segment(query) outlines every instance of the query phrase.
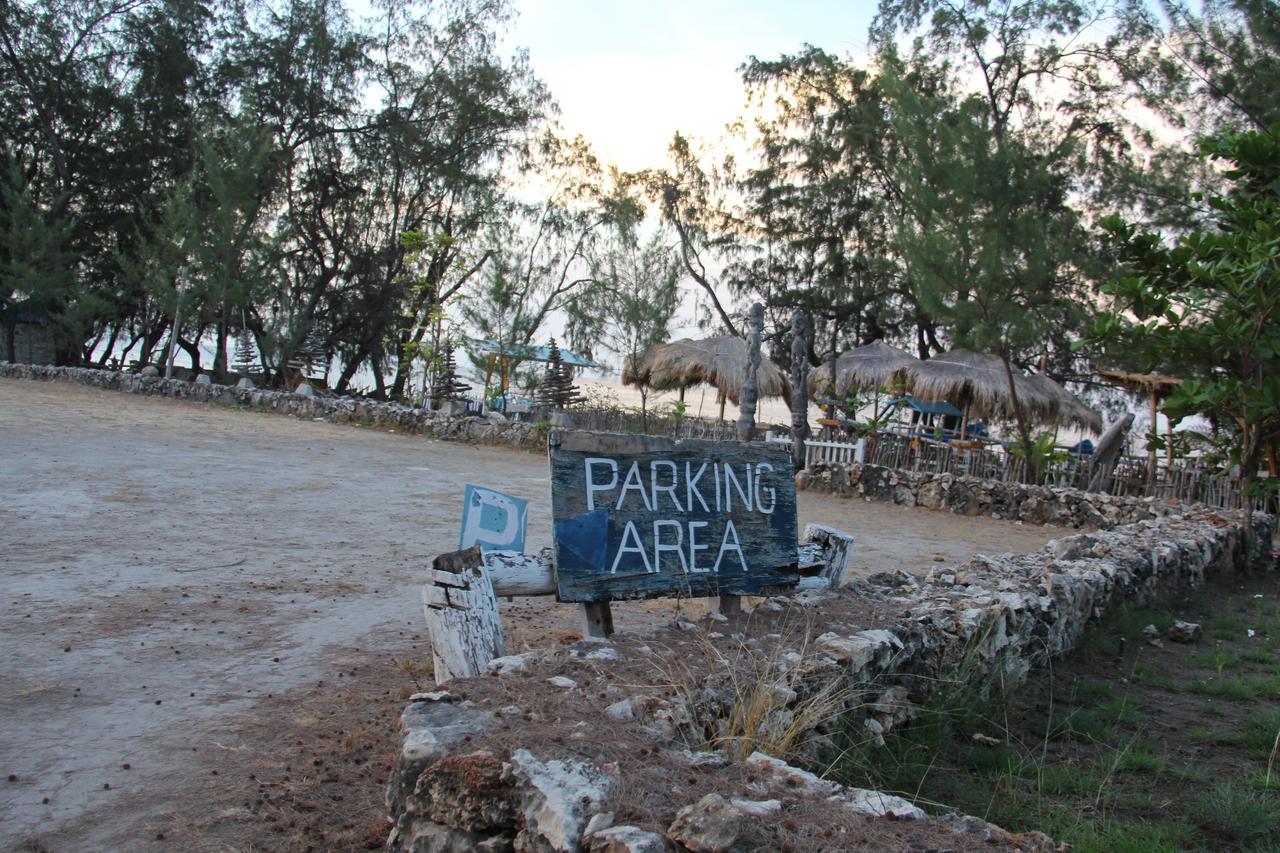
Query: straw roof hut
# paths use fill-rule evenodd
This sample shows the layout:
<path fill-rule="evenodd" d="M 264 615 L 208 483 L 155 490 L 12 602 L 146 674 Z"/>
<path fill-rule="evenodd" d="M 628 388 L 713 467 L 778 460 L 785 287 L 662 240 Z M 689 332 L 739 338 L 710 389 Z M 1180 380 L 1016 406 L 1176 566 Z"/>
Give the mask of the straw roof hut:
<path fill-rule="evenodd" d="M 1087 430 L 1096 435 L 1101 434 L 1103 429 L 1102 416 L 1046 374 L 1038 373 L 1026 377 L 1027 381 L 1042 392 L 1058 401 L 1058 422 L 1062 424 L 1073 424 Z"/>
<path fill-rule="evenodd" d="M 893 375 L 901 369 L 919 361 L 903 349 L 877 341 L 842 353 L 835 361 L 834 393 L 839 396 L 847 395 L 853 390 L 873 390 L 890 384 Z M 832 375 L 832 365 L 830 361 L 809 374 L 808 386 L 812 396 L 824 393 Z"/>
<path fill-rule="evenodd" d="M 630 357 L 624 361 L 622 380 L 624 384 L 663 390 L 682 389 L 705 383 L 716 387 L 721 395 L 737 405 L 741 387 L 746 377 L 748 360 L 748 343 L 736 336 L 720 336 L 696 340 L 687 338 L 653 346 L 634 363 Z M 777 365 L 763 358 L 757 374 L 758 396 L 762 397 L 783 397 L 790 405 L 791 387 L 789 379 Z"/>
<path fill-rule="evenodd" d="M 945 400 L 954 403 L 973 416 L 1013 418 L 1015 414 L 1004 364 L 996 357 L 960 349 L 955 349 L 901 369 L 899 374 L 914 397 L 927 401 Z M 1013 375 L 1018 400 L 1025 414 L 1033 420 L 1048 421 L 1057 415 L 1057 401 L 1040 390 L 1015 368 Z"/>

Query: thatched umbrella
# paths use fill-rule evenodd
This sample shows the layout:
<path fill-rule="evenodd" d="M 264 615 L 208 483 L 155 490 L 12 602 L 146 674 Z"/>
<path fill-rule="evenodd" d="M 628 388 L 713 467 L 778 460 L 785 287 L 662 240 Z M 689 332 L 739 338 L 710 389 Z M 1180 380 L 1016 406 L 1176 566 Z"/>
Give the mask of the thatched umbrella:
<path fill-rule="evenodd" d="M 838 395 L 844 395 L 855 389 L 862 390 L 874 390 L 889 384 L 894 374 L 901 369 L 917 362 L 916 358 L 903 350 L 880 341 L 877 341 L 842 353 L 835 361 L 834 391 Z M 810 373 L 809 388 L 812 394 L 821 393 L 826 383 L 832 382 L 832 364 L 829 360 L 820 368 Z"/>
<path fill-rule="evenodd" d="M 622 380 L 625 384 L 662 390 L 682 390 L 703 383 L 712 385 L 718 389 L 720 401 L 720 416 L 723 420 L 725 399 L 739 404 L 739 393 L 746 376 L 748 360 L 748 346 L 746 340 L 733 336 L 721 336 L 697 340 L 683 339 L 653 346 L 635 362 L 629 358 L 624 361 Z M 790 405 L 791 393 L 790 381 L 776 364 L 763 359 L 757 374 L 758 397 L 783 397 Z"/>
<path fill-rule="evenodd" d="M 875 394 L 873 417 L 878 417 L 878 397 L 880 388 L 890 384 L 893 377 L 899 370 L 919 361 L 906 351 L 880 341 L 876 341 L 845 352 L 835 359 L 834 366 L 830 360 L 809 375 L 808 387 L 811 395 L 816 396 L 823 393 L 828 383 L 834 386 L 832 390 L 836 396 L 844 396 L 855 390 L 873 390 Z"/>
<path fill-rule="evenodd" d="M 918 399 L 926 401 L 946 400 L 955 404 L 966 412 L 965 421 L 971 413 L 986 417 L 1017 418 L 1004 365 L 998 357 L 955 349 L 901 369 L 898 374 L 905 382 L 910 393 Z M 1014 369 L 1012 373 L 1018 401 L 1025 415 L 1035 420 L 1048 421 L 1057 415 L 1057 401 L 1036 388 L 1020 371 Z"/>
<path fill-rule="evenodd" d="M 1179 378 L 1156 373 L 1142 374 L 1118 370 L 1098 370 L 1094 373 L 1105 382 L 1125 389 L 1135 394 L 1147 396 L 1149 400 L 1151 425 L 1151 432 L 1155 433 L 1159 401 L 1169 396 L 1183 381 Z M 1148 485 L 1154 485 L 1156 472 L 1157 458 L 1155 450 L 1151 448 L 1148 453 Z M 1168 444 L 1167 461 L 1172 466 L 1172 440 Z M 1169 434 L 1172 439 L 1172 422 L 1169 422 Z"/>
<path fill-rule="evenodd" d="M 1025 377 L 1029 383 L 1048 396 L 1055 398 L 1058 404 L 1057 421 L 1062 424 L 1074 424 L 1096 435 L 1102 434 L 1103 426 L 1101 415 L 1046 374 L 1038 373 Z"/>

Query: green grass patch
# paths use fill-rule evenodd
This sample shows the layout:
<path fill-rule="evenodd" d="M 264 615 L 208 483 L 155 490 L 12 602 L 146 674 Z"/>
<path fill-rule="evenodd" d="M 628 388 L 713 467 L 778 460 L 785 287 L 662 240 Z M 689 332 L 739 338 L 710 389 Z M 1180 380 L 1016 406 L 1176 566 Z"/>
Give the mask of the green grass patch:
<path fill-rule="evenodd" d="M 1275 604 L 1280 592 L 1280 573 L 1269 572 L 1264 577 L 1236 576 L 1214 588 L 1214 582 L 1171 609 L 1120 607 L 1088 632 L 1080 649 L 1008 696 L 955 689 L 923 710 L 919 722 L 892 731 L 883 749 L 860 743 L 827 770 L 830 779 L 895 792 L 936 814 L 952 810 L 976 815 L 1013 831 L 1040 830 L 1078 851 L 1280 850 L 1280 613 Z M 1194 646 L 1148 645 L 1141 629 L 1154 624 L 1163 634 L 1177 618 L 1202 623 L 1206 637 Z M 850 727 L 850 737 L 866 738 L 858 724 Z M 962 670 L 954 684 L 975 684 Z M 1257 589 L 1267 590 L 1263 599 L 1252 597 Z"/>
<path fill-rule="evenodd" d="M 1136 746 L 1122 753 L 1116 765 L 1117 770 L 1126 772 L 1156 774 L 1163 773 L 1168 770 L 1168 761 L 1163 753 L 1154 751 L 1144 747 Z"/>
<path fill-rule="evenodd" d="M 1272 671 L 1280 671 L 1280 654 L 1273 650 L 1259 649 L 1250 649 L 1241 653 L 1240 657 L 1242 661 L 1261 666 Z"/>
<path fill-rule="evenodd" d="M 1099 828 L 1087 823 L 1081 825 L 1079 831 L 1073 835 L 1075 852 L 1080 853 L 1181 853 L 1194 845 L 1194 832 L 1190 827 L 1176 823 L 1118 820 Z"/>
<path fill-rule="evenodd" d="M 1280 834 L 1280 798 L 1270 791 L 1260 790 L 1242 781 L 1215 785 L 1198 798 L 1200 809 L 1199 822 L 1207 829 L 1221 834 L 1241 846 L 1254 846 L 1275 840 Z"/>

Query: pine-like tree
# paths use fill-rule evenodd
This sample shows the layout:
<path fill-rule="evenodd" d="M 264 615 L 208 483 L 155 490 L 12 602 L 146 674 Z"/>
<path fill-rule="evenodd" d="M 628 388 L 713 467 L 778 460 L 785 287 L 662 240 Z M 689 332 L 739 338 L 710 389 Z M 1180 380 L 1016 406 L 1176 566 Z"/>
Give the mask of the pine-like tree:
<path fill-rule="evenodd" d="M 471 387 L 458 377 L 453 346 L 446 346 L 442 351 L 440 368 L 431 389 L 430 398 L 434 407 L 447 400 L 461 400 L 465 398 Z"/>
<path fill-rule="evenodd" d="M 259 367 L 259 358 L 252 331 L 246 327 L 242 327 L 237 335 L 233 360 L 231 367 L 233 372 L 243 376 L 247 376 Z"/>
<path fill-rule="evenodd" d="M 583 399 L 573 381 L 572 368 L 565 364 L 555 339 L 551 338 L 549 346 L 549 355 L 545 377 L 540 396 L 541 401 L 557 409 L 566 409 Z"/>

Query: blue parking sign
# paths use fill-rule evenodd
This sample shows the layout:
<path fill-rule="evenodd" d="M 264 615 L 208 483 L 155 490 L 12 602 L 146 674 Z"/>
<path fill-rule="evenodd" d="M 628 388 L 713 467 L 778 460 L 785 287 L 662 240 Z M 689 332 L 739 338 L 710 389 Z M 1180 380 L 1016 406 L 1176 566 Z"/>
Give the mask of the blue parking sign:
<path fill-rule="evenodd" d="M 464 505 L 459 549 L 465 549 L 478 543 L 485 552 L 497 550 L 523 552 L 527 518 L 527 501 L 507 495 L 492 489 L 467 484 L 465 488 Z"/>

